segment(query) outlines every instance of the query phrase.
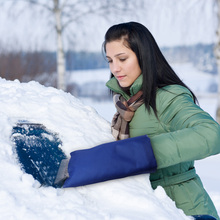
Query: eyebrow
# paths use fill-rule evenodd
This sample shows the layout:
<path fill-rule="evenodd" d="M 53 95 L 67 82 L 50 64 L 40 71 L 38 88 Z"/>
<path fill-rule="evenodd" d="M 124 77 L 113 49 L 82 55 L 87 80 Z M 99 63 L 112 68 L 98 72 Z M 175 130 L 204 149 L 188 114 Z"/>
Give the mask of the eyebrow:
<path fill-rule="evenodd" d="M 122 53 L 120 53 L 113 56 L 115 57 L 125 54 L 123 51 Z M 106 56 L 106 58 L 110 58 L 112 57 Z"/>

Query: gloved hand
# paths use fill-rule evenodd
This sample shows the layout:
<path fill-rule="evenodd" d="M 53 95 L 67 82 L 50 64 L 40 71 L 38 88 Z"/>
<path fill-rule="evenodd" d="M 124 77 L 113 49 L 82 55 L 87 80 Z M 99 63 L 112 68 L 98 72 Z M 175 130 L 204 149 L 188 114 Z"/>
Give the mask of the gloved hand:
<path fill-rule="evenodd" d="M 95 147 L 88 149 L 82 150 L 78 150 L 71 153 L 71 157 L 68 164 L 68 173 L 69 177 L 65 181 L 63 187 L 74 187 L 96 183 L 109 180 L 116 179 L 139 174 L 146 173 L 150 173 L 156 171 L 157 165 L 150 141 L 147 135 L 112 142 L 99 145 Z"/>

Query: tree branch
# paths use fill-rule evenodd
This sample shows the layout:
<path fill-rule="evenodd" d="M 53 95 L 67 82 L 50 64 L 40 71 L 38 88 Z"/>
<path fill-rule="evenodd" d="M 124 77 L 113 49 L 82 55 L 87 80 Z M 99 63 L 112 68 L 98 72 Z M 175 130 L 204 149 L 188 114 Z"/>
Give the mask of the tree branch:
<path fill-rule="evenodd" d="M 48 4 L 39 2 L 40 1 L 34 0 L 21 0 L 19 1 L 27 2 L 28 3 L 37 5 L 42 7 L 50 11 L 53 11 L 53 8 L 49 7 Z"/>

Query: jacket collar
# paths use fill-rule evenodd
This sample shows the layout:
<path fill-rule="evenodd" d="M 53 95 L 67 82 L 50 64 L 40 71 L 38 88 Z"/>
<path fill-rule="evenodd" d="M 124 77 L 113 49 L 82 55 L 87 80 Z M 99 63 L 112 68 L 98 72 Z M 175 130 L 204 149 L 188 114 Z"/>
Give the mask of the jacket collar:
<path fill-rule="evenodd" d="M 112 77 L 106 84 L 107 87 L 114 92 L 121 94 L 127 101 L 130 97 L 129 95 L 125 93 L 119 85 L 116 78 L 114 77 Z M 131 97 L 132 96 L 136 94 L 136 93 L 142 89 L 142 85 L 143 79 L 142 73 L 135 81 L 130 88 Z"/>

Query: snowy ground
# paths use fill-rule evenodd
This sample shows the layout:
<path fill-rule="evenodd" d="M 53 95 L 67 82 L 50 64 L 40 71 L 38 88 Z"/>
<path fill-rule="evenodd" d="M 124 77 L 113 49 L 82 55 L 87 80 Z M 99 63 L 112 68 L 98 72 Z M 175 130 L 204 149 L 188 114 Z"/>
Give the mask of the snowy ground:
<path fill-rule="evenodd" d="M 79 100 L 68 94 L 53 88 L 46 88 L 34 82 L 27 83 L 11 82 L 0 78 L 0 173 L 0 219 L 34 219 L 60 219 L 74 219 L 127 220 L 141 220 L 145 219 L 160 220 L 192 219 L 185 216 L 181 210 L 176 209 L 175 205 L 165 194 L 162 188 L 158 187 L 155 191 L 152 190 L 149 183 L 148 175 L 142 175 L 81 187 L 65 189 L 59 189 L 40 187 L 38 182 L 33 179 L 32 176 L 23 173 L 17 163 L 10 137 L 12 127 L 15 122 L 19 120 L 28 120 L 32 122 L 42 123 L 49 129 L 59 133 L 63 143 L 63 149 L 68 155 L 73 150 L 92 147 L 98 144 L 114 140 L 110 133 L 110 126 L 109 122 L 114 112 L 114 107 L 111 102 L 105 103 L 92 102 L 88 100 Z M 220 214 L 220 190 L 217 186 L 220 181 L 220 177 L 216 175 L 216 167 L 219 167 L 219 155 L 202 161 L 197 164 L 197 169 Z M 214 116 L 216 105 L 216 99 L 214 95 L 206 94 L 206 98 L 199 98 L 202 107 L 208 111 Z M 190 77 L 194 80 L 193 75 L 198 73 L 190 66 L 178 66 L 176 67 L 182 69 L 186 68 L 188 72 L 192 71 Z M 207 84 L 207 75 L 201 75 L 199 79 L 204 78 L 203 82 Z M 96 110 L 89 106 L 93 106 Z"/>

